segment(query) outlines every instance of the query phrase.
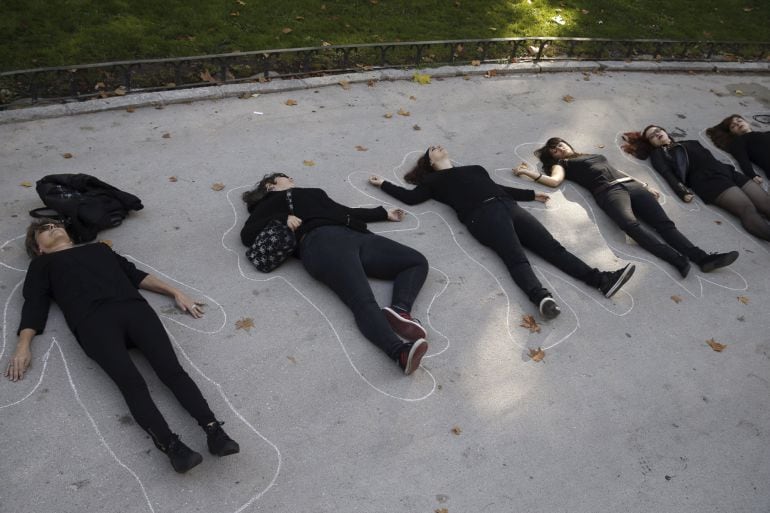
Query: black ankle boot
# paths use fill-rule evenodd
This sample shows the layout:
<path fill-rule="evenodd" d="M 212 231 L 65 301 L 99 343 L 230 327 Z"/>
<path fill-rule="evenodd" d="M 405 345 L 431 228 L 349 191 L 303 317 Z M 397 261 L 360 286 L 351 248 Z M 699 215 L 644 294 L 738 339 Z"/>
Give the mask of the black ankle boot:
<path fill-rule="evenodd" d="M 207 435 L 207 442 L 210 453 L 219 457 L 238 453 L 240 449 L 239 444 L 230 438 L 221 427 L 225 422 L 215 421 L 203 427 Z"/>
<path fill-rule="evenodd" d="M 179 473 L 185 473 L 202 462 L 202 456 L 197 452 L 191 449 L 179 439 L 178 435 L 172 433 L 170 442 L 164 446 L 160 444 L 156 443 L 159 449 L 167 455 L 175 471 Z"/>

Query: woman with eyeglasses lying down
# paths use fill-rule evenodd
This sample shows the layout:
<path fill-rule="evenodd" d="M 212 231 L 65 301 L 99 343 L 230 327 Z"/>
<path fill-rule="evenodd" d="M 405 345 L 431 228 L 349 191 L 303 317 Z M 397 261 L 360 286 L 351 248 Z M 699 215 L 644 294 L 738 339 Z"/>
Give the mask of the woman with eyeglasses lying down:
<path fill-rule="evenodd" d="M 739 218 L 744 229 L 753 235 L 770 242 L 770 197 L 757 182 L 738 172 L 730 165 L 718 160 L 699 142 L 694 140 L 674 141 L 662 127 L 650 125 L 640 132 L 631 132 L 624 134 L 623 150 L 632 155 L 643 160 L 649 156 L 653 168 L 666 180 L 677 195 L 685 202 L 690 202 L 696 193 L 706 204 L 714 204 Z"/>
<path fill-rule="evenodd" d="M 426 259 L 420 252 L 390 239 L 368 231 L 366 222 L 385 221 L 400 222 L 405 214 L 403 210 L 394 208 L 351 208 L 333 201 L 322 189 L 295 187 L 294 180 L 284 173 L 273 173 L 264 176 L 254 189 L 243 193 L 242 198 L 250 215 L 240 233 L 243 245 L 251 246 L 257 236 L 270 221 L 277 220 L 284 223 L 293 231 L 298 242 L 295 254 L 311 276 L 333 290 L 352 312 L 360 332 L 399 365 L 405 375 L 409 375 L 419 368 L 421 360 L 428 348 L 426 331 L 417 320 L 411 317 L 411 309 L 426 279 L 429 267 Z M 380 279 L 394 281 L 390 306 L 379 308 L 368 280 L 369 276 Z M 290 190 L 293 213 L 289 208 L 287 195 Z"/>
<path fill-rule="evenodd" d="M 24 301 L 18 333 L 18 343 L 5 374 L 12 381 L 22 380 L 31 362 L 30 346 L 34 336 L 42 333 L 46 325 L 51 299 L 57 303 L 76 339 L 87 355 L 96 362 L 117 385 L 138 425 L 147 431 L 156 446 L 168 456 L 173 468 L 181 474 L 201 463 L 202 456 L 187 446 L 173 433 L 152 399 L 145 381 L 130 358 L 128 348 L 135 347 L 143 353 L 158 376 L 206 433 L 208 449 L 213 455 L 224 456 L 239 452 L 239 445 L 225 433 L 197 386 L 179 363 L 163 325 L 155 312 L 137 290 L 142 289 L 173 297 L 178 307 L 196 318 L 202 317 L 201 304 L 193 301 L 180 291 L 157 278 L 136 268 L 133 264 L 103 243 L 75 245 L 62 223 L 49 219 L 42 219 L 29 225 L 26 237 L 26 249 L 32 260 L 28 268 L 23 288 Z"/>

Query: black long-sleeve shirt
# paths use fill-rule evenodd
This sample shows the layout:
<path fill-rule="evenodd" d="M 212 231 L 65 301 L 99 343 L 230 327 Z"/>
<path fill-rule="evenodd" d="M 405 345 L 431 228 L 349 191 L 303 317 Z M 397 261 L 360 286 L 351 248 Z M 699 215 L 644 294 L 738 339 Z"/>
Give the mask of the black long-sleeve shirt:
<path fill-rule="evenodd" d="M 291 189 L 294 215 L 302 220 L 302 224 L 295 231 L 295 235 L 298 240 L 313 229 L 325 225 L 343 225 L 359 231 L 366 232 L 366 222 L 387 220 L 387 212 L 383 207 L 369 208 L 351 208 L 340 204 L 332 200 L 322 189 L 293 187 Z M 280 220 L 285 222 L 289 214 L 289 209 L 285 191 L 277 191 L 269 193 L 250 210 L 250 215 L 240 233 L 242 243 L 249 247 L 268 222 L 274 219 Z"/>
<path fill-rule="evenodd" d="M 750 132 L 735 137 L 728 146 L 728 151 L 737 161 L 744 174 L 752 178 L 758 176 L 753 168 L 752 163 L 756 164 L 762 170 L 770 177 L 770 132 Z"/>
<path fill-rule="evenodd" d="M 413 189 L 407 189 L 386 181 L 382 185 L 382 190 L 392 196 L 409 205 L 419 204 L 430 199 L 434 199 L 448 205 L 455 210 L 461 222 L 465 222 L 469 215 L 487 199 L 495 197 L 509 197 L 515 200 L 526 201 L 535 200 L 535 191 L 503 186 L 493 181 L 484 167 L 476 165 L 456 167 L 430 173 L 425 176 L 422 183 Z"/>
<path fill-rule="evenodd" d="M 134 299 L 144 300 L 138 290 L 139 285 L 148 274 L 137 269 L 135 265 L 113 251 L 104 243 L 93 243 L 38 256 L 29 265 L 23 288 L 24 303 L 18 332 L 27 328 L 34 329 L 38 335 L 43 332 L 46 324 L 51 300 L 55 301 L 63 313 L 70 329 L 75 332 L 79 323 L 95 311 L 102 303 Z"/>
<path fill-rule="evenodd" d="M 558 160 L 558 164 L 564 168 L 565 172 L 565 178 L 575 182 L 592 192 L 601 188 L 606 188 L 611 182 L 628 176 L 619 171 L 609 164 L 608 160 L 603 155 L 597 154 L 586 154 L 567 159 Z"/>

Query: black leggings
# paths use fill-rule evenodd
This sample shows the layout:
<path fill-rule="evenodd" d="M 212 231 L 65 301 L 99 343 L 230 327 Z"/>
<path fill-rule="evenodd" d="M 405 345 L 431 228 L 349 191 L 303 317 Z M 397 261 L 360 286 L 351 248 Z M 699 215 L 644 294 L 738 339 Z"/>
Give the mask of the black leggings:
<path fill-rule="evenodd" d="M 215 417 L 199 389 L 179 363 L 165 330 L 154 310 L 144 300 L 131 300 L 103 304 L 76 328 L 76 338 L 87 355 L 95 361 L 117 385 L 137 423 L 149 433 L 157 443 L 165 446 L 170 440 L 172 432 L 150 395 L 147 385 L 129 355 L 128 347 L 133 346 L 142 352 L 160 379 L 173 393 L 182 406 L 203 426 L 214 421 Z"/>
<path fill-rule="evenodd" d="M 358 232 L 343 226 L 322 226 L 314 229 L 301 240 L 300 252 L 302 263 L 311 276 L 325 284 L 334 291 L 353 313 L 358 327 L 362 334 L 392 358 L 397 357 L 404 343 L 393 331 L 376 301 L 366 276 L 394 281 L 391 305 L 409 313 L 414 302 L 426 279 L 429 267 L 426 258 L 416 250 L 384 237 L 375 234 Z"/>
<path fill-rule="evenodd" d="M 616 185 L 596 196 L 597 203 L 619 227 L 642 247 L 654 255 L 677 267 L 683 264 L 683 256 L 697 263 L 707 255 L 703 250 L 695 246 L 679 231 L 660 205 L 654 195 L 635 181 Z M 639 222 L 639 219 L 650 225 L 665 242 L 660 241 L 653 232 Z"/>
<path fill-rule="evenodd" d="M 751 234 L 765 240 L 770 241 L 770 225 L 767 220 L 770 216 L 770 195 L 766 192 L 754 181 L 750 180 L 741 187 L 734 186 L 727 189 L 714 199 L 714 204 L 740 218 L 742 226 Z"/>
<path fill-rule="evenodd" d="M 538 255 L 571 276 L 582 281 L 595 288 L 599 286 L 601 274 L 597 269 L 590 267 L 577 257 L 565 249 L 537 219 L 511 199 L 505 198 L 495 198 L 482 204 L 468 218 L 465 223 L 471 233 L 478 241 L 494 250 L 505 264 L 514 281 L 533 303 L 538 304 L 544 297 L 551 296 L 535 275 L 524 251 L 525 247 L 532 250 Z"/>

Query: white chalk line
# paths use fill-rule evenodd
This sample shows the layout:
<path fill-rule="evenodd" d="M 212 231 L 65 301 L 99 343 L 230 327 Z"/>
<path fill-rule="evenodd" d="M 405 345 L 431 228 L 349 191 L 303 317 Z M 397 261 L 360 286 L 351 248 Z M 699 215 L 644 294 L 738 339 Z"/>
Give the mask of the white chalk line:
<path fill-rule="evenodd" d="M 7 245 L 16 240 L 25 238 L 27 235 L 23 234 L 12 238 L 3 243 L 0 247 L 0 254 L 4 250 Z M 22 269 L 11 266 L 1 261 L 0 262 L 0 266 L 13 270 L 22 272 L 26 272 L 26 269 Z"/>
<path fill-rule="evenodd" d="M 660 265 L 657 258 L 654 260 L 624 251 L 611 243 L 599 228 L 595 212 L 589 201 L 580 189 L 580 188 L 570 183 L 562 185 L 563 188 L 569 188 L 577 194 L 582 200 L 583 205 L 588 211 L 591 220 L 598 233 L 608 247 L 614 252 L 632 260 L 644 262 L 657 268 L 679 287 L 696 299 L 704 297 L 704 283 L 708 283 L 727 290 L 734 291 L 744 291 L 748 289 L 748 282 L 741 274 L 729 267 L 722 269 L 722 272 L 729 272 L 739 277 L 743 283 L 743 287 L 737 288 L 724 285 L 708 279 L 699 274 L 695 276 L 698 282 L 699 290 L 697 294 L 688 289 L 681 280 L 676 279 L 675 277 Z M 524 158 L 516 151 L 522 146 L 527 144 L 532 145 L 537 145 L 537 143 L 523 143 L 516 147 L 514 152 L 520 159 Z"/>
<path fill-rule="evenodd" d="M 22 398 L 12 403 L 5 405 L 0 405 L 0 409 L 20 404 L 34 393 L 43 381 L 49 358 L 50 352 L 55 343 L 63 361 L 70 385 L 77 401 L 88 417 L 95 431 L 100 442 L 116 462 L 130 473 L 138 483 L 150 511 L 155 513 L 144 484 L 135 471 L 121 461 L 111 448 L 101 433 L 96 422 L 82 401 L 72 378 L 67 361 L 62 348 L 54 336 L 51 345 L 42 358 L 43 366 L 38 382 L 29 393 Z M 278 464 L 272 479 L 265 489 L 253 496 L 232 513 L 239 513 L 259 499 L 274 485 L 280 472 L 282 461 L 281 453 L 277 446 L 259 432 L 233 405 L 224 392 L 221 385 L 207 376 L 188 356 L 171 332 L 164 326 L 169 337 L 188 363 L 201 376 L 216 387 L 217 391 L 237 418 L 275 450 L 278 458 Z M 198 330 L 165 315 L 160 316 L 182 326 L 203 334 L 214 334 L 222 330 L 226 323 L 226 313 L 221 304 L 198 289 L 173 278 L 129 255 L 124 255 L 169 280 L 195 291 L 205 297 L 220 309 L 225 319 L 220 327 L 213 332 Z M 7 343 L 7 315 L 8 307 L 13 296 L 25 280 L 21 280 L 14 287 L 5 302 L 3 313 L 3 321 L 2 344 L 0 348 L 0 362 Z M 6 267 L 24 272 L 24 270 L 13 268 L 6 265 Z M 10 241 L 20 238 L 16 237 Z M 0 248 L 5 246 L 9 240 Z"/>
<path fill-rule="evenodd" d="M 432 385 L 431 389 L 428 393 L 418 397 L 413 398 L 396 396 L 380 388 L 370 381 L 366 377 L 358 368 L 353 361 L 340 336 L 330 319 L 317 305 L 288 279 L 279 274 L 263 279 L 255 278 L 247 275 L 244 271 L 241 265 L 241 254 L 228 246 L 225 241 L 225 238 L 229 232 L 233 230 L 238 223 L 238 214 L 234 204 L 231 198 L 231 194 L 235 191 L 248 187 L 252 187 L 252 185 L 244 185 L 232 188 L 227 191 L 226 197 L 233 214 L 233 223 L 223 234 L 221 238 L 221 244 L 225 250 L 231 252 L 236 256 L 237 266 L 240 275 L 245 279 L 256 282 L 267 282 L 273 280 L 279 280 L 287 285 L 319 313 L 326 323 L 340 346 L 345 356 L 353 370 L 366 384 L 376 391 L 384 395 L 393 399 L 409 402 L 417 402 L 425 399 L 434 393 L 437 384 L 435 378 L 431 372 L 423 366 L 419 366 L 428 374 L 432 381 Z"/>

